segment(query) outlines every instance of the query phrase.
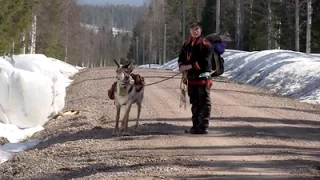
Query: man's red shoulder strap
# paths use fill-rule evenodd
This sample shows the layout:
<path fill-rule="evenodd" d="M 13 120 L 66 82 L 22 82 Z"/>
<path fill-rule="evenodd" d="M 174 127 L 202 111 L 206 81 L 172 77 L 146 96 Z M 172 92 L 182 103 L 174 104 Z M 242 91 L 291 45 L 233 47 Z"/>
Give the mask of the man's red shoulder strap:
<path fill-rule="evenodd" d="M 211 48 L 212 44 L 210 43 L 211 42 L 205 39 L 202 41 L 202 42 L 204 46 L 210 46 Z"/>
<path fill-rule="evenodd" d="M 206 46 L 211 48 L 212 46 L 212 44 L 210 43 L 211 42 L 205 39 L 203 39 L 201 45 L 200 44 L 201 48 L 202 51 L 203 47 L 207 47 Z"/>

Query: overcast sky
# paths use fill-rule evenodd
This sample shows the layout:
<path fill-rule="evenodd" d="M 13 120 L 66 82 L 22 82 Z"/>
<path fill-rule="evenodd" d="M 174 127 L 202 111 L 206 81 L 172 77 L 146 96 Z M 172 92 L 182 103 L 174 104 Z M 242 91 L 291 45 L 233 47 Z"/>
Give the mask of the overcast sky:
<path fill-rule="evenodd" d="M 108 2 L 108 3 L 115 4 L 127 4 L 132 5 L 139 6 L 143 5 L 144 0 L 77 0 L 79 4 L 104 4 Z"/>

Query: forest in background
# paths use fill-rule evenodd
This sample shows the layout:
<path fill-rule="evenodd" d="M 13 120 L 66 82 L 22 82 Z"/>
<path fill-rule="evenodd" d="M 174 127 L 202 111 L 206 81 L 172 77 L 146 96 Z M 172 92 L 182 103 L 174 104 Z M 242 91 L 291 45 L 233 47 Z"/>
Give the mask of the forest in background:
<path fill-rule="evenodd" d="M 145 4 L 142 18 L 137 23 L 133 31 L 132 43 L 128 55 L 130 58 L 137 59 L 142 65 L 147 59 L 152 63 L 164 63 L 177 57 L 181 46 L 189 35 L 188 26 L 190 22 L 197 20 L 201 21 L 204 35 L 216 32 L 216 23 L 217 19 L 219 23 L 218 30 L 221 32 L 228 32 L 232 37 L 234 41 L 228 44 L 228 48 L 249 51 L 258 51 L 270 49 L 280 49 L 291 50 L 310 53 L 320 53 L 320 47 L 319 43 L 320 37 L 319 24 L 320 18 L 320 0 L 250 0 L 231 0 L 227 1 L 213 0 L 149 0 L 148 6 Z M 217 7 L 220 12 L 217 16 Z"/>
<path fill-rule="evenodd" d="M 0 0 L 0 55 L 8 55 L 24 53 L 42 53 L 48 56 L 63 60 L 71 64 L 91 67 L 113 65 L 113 59 L 124 61 L 132 58 L 137 64 L 154 63 L 164 63 L 177 57 L 183 42 L 188 36 L 188 24 L 196 19 L 202 22 L 204 35 L 216 32 L 216 21 L 219 20 L 219 31 L 229 33 L 235 41 L 228 44 L 228 48 L 250 51 L 254 50 L 283 49 L 305 52 L 320 53 L 320 42 L 319 17 L 320 0 L 232 0 L 228 1 L 212 0 L 146 0 L 144 5 L 140 7 L 124 5 L 79 5 L 76 0 L 53 0 L 49 1 L 39 0 Z M 113 34 L 112 27 L 129 31 L 117 35 Z M 219 7 L 220 15 L 216 14 L 217 7 Z M 218 1 L 220 6 L 216 5 Z"/>
<path fill-rule="evenodd" d="M 90 5 L 79 5 L 76 0 L 53 0 L 49 1 L 41 0 L 0 0 L 0 55 L 6 55 L 32 53 L 44 54 L 47 56 L 56 58 L 74 65 L 90 67 L 114 65 L 112 59 L 126 59 L 129 48 L 132 33 L 130 33 L 141 14 L 141 7 L 122 5 L 115 5 L 109 4 L 96 6 Z M 125 33 L 121 33 L 117 35 L 113 34 L 112 27 L 129 31 Z"/>

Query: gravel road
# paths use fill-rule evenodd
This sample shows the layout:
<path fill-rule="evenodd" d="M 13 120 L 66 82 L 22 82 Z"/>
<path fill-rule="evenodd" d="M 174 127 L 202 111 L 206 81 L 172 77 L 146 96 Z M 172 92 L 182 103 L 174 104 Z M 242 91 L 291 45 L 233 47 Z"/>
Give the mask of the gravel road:
<path fill-rule="evenodd" d="M 210 132 L 206 135 L 194 135 L 184 134 L 184 130 L 189 128 L 191 124 L 190 104 L 186 109 L 179 107 L 179 94 L 180 76 L 161 83 L 146 87 L 139 130 L 134 131 L 136 112 L 136 105 L 133 106 L 130 115 L 131 136 L 118 137 L 112 134 L 115 123 L 115 107 L 112 101 L 107 97 L 107 91 L 115 79 L 115 68 L 96 68 L 83 70 L 76 76 L 73 84 L 67 89 L 66 106 L 65 110 L 79 110 L 79 114 L 60 118 L 47 123 L 44 131 L 35 134 L 33 138 L 41 139 L 45 141 L 34 148 L 17 155 L 10 161 L 0 165 L 0 179 L 12 179 L 16 180 L 25 179 L 35 180 L 46 179 L 113 179 L 133 179 L 154 180 L 163 179 L 214 180 L 218 179 L 273 180 L 295 179 L 299 180 L 314 179 L 320 178 L 320 107 L 318 106 L 299 102 L 295 100 L 278 96 L 268 91 L 220 78 L 215 81 L 212 87 L 212 118 L 210 122 Z M 171 71 L 147 69 L 137 69 L 133 72 L 143 75 L 147 84 L 161 80 L 177 73 Z"/>

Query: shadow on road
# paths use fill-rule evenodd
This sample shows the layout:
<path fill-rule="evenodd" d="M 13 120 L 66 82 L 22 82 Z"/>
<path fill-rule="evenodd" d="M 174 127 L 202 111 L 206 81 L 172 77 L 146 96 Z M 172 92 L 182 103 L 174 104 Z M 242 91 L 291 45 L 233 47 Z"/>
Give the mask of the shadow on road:
<path fill-rule="evenodd" d="M 297 160 L 293 160 L 279 161 L 278 160 L 266 162 L 256 161 L 194 161 L 190 161 L 179 159 L 175 160 L 169 160 L 161 162 L 148 162 L 130 165 L 116 166 L 101 163 L 97 164 L 89 165 L 82 168 L 73 168 L 67 167 L 59 169 L 60 173 L 45 174 L 40 177 L 32 178 L 33 180 L 56 179 L 67 179 L 82 178 L 94 175 L 103 173 L 103 177 L 108 177 L 108 173 L 119 173 L 123 174 L 130 173 L 134 173 L 144 169 L 155 169 L 154 174 L 158 174 L 164 179 L 173 179 L 178 180 L 182 179 L 191 180 L 207 180 L 224 179 L 267 180 L 313 180 L 317 178 L 317 175 L 307 177 L 302 175 L 299 175 L 290 177 L 286 176 L 271 175 L 242 175 L 241 172 L 248 168 L 261 168 L 268 169 L 271 171 L 280 167 L 284 166 L 288 169 L 294 169 L 301 168 L 300 164 L 313 164 L 318 162 L 309 161 L 307 162 Z M 197 167 L 208 167 L 218 169 L 216 170 L 227 172 L 223 175 L 214 175 L 214 171 L 212 174 L 205 174 L 197 176 L 193 175 L 187 176 L 193 172 L 186 172 L 186 175 L 182 176 L 177 176 L 166 174 L 164 169 L 185 168 L 195 168 Z M 152 175 L 155 180 L 158 175 Z M 229 173 L 231 168 L 233 173 Z"/>
<path fill-rule="evenodd" d="M 320 121 L 307 120 L 297 119 L 274 119 L 270 118 L 248 117 L 215 117 L 210 119 L 210 125 L 212 127 L 208 130 L 223 132 L 228 134 L 228 136 L 232 136 L 239 137 L 239 136 L 246 137 L 265 137 L 282 138 L 302 140 L 311 141 L 320 141 L 319 135 L 320 133 Z M 252 125 L 243 125 L 220 127 L 215 127 L 215 121 L 231 122 L 246 122 Z M 158 118 L 153 121 L 162 122 L 175 122 L 179 121 L 184 122 L 191 122 L 190 118 Z M 266 126 L 255 126 L 255 123 L 262 123 L 260 122 L 271 124 Z M 150 121 L 150 119 L 143 119 L 140 121 Z M 291 126 L 295 124 L 297 126 Z"/>
<path fill-rule="evenodd" d="M 68 133 L 66 132 L 50 138 L 44 142 L 41 143 L 33 148 L 44 149 L 54 145 L 55 144 L 60 144 L 71 141 L 76 141 L 86 139 L 106 139 L 115 138 L 120 141 L 123 140 L 132 140 L 137 138 L 137 136 L 150 136 L 147 138 L 160 138 L 157 136 L 164 135 L 178 135 L 183 133 L 188 127 L 184 126 L 180 126 L 167 123 L 142 123 L 137 130 L 132 126 L 128 128 L 130 135 L 123 136 L 117 135 L 112 133 L 114 129 L 108 128 L 103 128 L 99 126 L 89 129 L 81 131 L 74 133 Z"/>

